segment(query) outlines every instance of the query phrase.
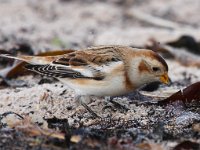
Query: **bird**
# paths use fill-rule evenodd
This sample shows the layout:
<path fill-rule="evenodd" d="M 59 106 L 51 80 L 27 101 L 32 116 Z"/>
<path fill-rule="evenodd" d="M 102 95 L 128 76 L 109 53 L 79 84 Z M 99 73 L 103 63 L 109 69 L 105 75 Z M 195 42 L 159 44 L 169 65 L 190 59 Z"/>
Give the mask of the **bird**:
<path fill-rule="evenodd" d="M 27 69 L 38 73 L 44 75 L 56 78 L 64 84 L 65 84 L 70 88 L 74 90 L 76 96 L 75 97 L 76 101 L 80 102 L 87 110 L 97 117 L 98 116 L 87 106 L 85 102 L 92 96 L 118 96 L 127 94 L 133 91 L 146 84 L 156 81 L 158 81 L 165 84 L 169 84 L 168 66 L 164 58 L 157 53 L 153 51 L 148 49 L 144 49 L 134 48 L 128 46 L 112 45 L 107 45 L 105 46 L 96 46 L 78 50 L 70 50 L 70 52 L 66 54 L 54 56 L 24 56 L 24 55 L 15 57 L 10 55 L 2 54 L 1 53 L 0 57 L 5 57 L 20 60 L 29 63 L 24 67 Z"/>

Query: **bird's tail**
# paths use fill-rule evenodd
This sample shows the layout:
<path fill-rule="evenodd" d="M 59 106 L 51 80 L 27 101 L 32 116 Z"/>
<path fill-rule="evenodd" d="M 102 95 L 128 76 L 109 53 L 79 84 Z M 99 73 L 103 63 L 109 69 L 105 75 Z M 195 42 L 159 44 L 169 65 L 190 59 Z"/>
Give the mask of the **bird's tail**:
<path fill-rule="evenodd" d="M 12 56 L 8 54 L 0 54 L 0 57 L 3 57 L 12 59 L 19 60 L 23 61 L 28 62 L 32 59 L 30 58 L 31 56 L 26 57 L 28 56 L 20 56 L 18 57 Z M 28 59 L 28 57 L 29 57 L 29 58 Z"/>
<path fill-rule="evenodd" d="M 8 54 L 0 54 L 0 58 L 1 57 L 9 58 L 22 61 L 26 62 L 30 64 L 47 64 L 51 62 L 51 60 L 52 60 L 56 57 L 48 56 L 50 57 L 46 56 L 47 57 L 41 56 L 25 56 L 25 55 L 14 57 L 16 56 L 12 56 Z"/>

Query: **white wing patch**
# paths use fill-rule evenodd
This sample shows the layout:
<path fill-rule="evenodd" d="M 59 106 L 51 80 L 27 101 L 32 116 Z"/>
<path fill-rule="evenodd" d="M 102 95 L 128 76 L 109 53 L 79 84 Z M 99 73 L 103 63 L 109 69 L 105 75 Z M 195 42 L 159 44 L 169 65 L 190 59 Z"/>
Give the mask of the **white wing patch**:
<path fill-rule="evenodd" d="M 112 62 L 107 65 L 105 64 L 106 65 L 102 65 L 95 68 L 98 70 L 100 70 L 100 72 L 107 73 L 105 74 L 113 72 L 111 71 L 113 70 L 121 65 L 123 65 L 123 62 L 121 61 L 117 61 L 119 62 Z"/>
<path fill-rule="evenodd" d="M 123 65 L 123 62 L 121 61 L 117 61 L 119 62 L 112 62 L 102 65 L 98 66 L 100 65 L 91 65 L 78 67 L 70 66 L 58 65 L 64 67 L 67 69 L 72 70 L 76 72 L 78 72 L 82 75 L 87 77 L 91 77 L 104 76 L 107 74 L 109 74 L 115 69 L 121 65 Z M 51 65 L 59 67 L 58 66 L 57 64 L 53 64 Z"/>

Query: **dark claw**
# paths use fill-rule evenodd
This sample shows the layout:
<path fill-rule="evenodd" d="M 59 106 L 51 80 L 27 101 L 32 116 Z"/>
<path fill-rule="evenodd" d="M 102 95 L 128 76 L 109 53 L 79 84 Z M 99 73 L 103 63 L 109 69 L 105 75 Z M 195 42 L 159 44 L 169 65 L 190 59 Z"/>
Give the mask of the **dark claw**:
<path fill-rule="evenodd" d="M 112 99 L 110 101 L 116 108 L 121 109 L 127 111 L 130 109 L 126 107 L 127 106 L 121 105 L 121 104 L 117 102 Z"/>
<path fill-rule="evenodd" d="M 81 103 L 82 106 L 87 110 L 88 110 L 89 113 L 95 118 L 101 118 L 101 117 L 97 115 L 94 111 L 90 110 L 92 109 L 88 107 L 85 103 Z"/>

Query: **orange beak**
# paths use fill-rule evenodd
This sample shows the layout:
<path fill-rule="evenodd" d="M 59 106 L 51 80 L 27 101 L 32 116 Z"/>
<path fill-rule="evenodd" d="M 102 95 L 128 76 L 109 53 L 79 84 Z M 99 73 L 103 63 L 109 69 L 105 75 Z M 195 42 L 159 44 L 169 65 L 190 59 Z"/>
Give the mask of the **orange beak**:
<path fill-rule="evenodd" d="M 170 81 L 167 73 L 163 73 L 165 74 L 161 75 L 160 80 L 162 83 L 166 84 L 170 83 L 168 82 Z"/>

